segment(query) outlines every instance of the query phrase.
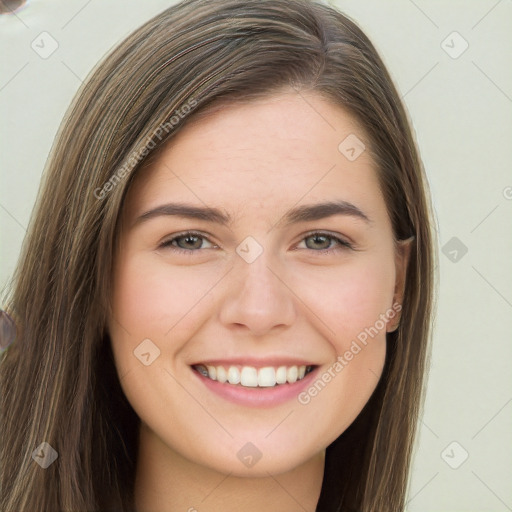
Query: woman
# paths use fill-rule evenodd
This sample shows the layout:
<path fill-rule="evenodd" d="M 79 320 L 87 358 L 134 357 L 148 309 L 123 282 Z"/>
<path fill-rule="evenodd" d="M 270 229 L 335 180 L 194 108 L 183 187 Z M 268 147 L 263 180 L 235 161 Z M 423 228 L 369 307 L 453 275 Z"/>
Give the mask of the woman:
<path fill-rule="evenodd" d="M 59 132 L 5 309 L 16 321 L 16 337 L 1 359 L 2 511 L 237 510 L 403 511 L 410 459 L 421 400 L 432 314 L 434 253 L 427 186 L 404 110 L 386 69 L 368 39 L 350 20 L 327 6 L 304 0 L 188 0 L 168 9 L 135 31 L 99 65 L 79 92 Z"/>

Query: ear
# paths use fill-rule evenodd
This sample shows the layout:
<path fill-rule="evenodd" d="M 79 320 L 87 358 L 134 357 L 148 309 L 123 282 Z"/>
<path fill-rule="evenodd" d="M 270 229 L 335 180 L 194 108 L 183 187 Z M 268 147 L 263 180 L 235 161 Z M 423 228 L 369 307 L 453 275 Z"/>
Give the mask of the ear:
<path fill-rule="evenodd" d="M 397 313 L 395 317 L 387 323 L 387 332 L 394 332 L 398 327 L 400 322 L 403 298 L 405 289 L 407 269 L 412 247 L 414 243 L 415 237 L 411 236 L 410 238 L 403 240 L 399 240 L 395 242 L 396 251 L 395 252 L 395 266 L 396 270 L 395 285 L 393 300 L 393 305 L 397 304 L 401 305 L 399 309 L 394 307 L 393 308 Z"/>

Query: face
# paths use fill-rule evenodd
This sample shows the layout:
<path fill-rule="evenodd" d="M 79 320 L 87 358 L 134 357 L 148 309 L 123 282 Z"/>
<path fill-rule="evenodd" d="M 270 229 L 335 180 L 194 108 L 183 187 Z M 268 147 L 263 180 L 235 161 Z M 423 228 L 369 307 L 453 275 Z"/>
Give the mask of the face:
<path fill-rule="evenodd" d="M 160 444 L 165 453 L 226 473 L 243 476 L 265 476 L 290 470 L 318 455 L 352 423 L 375 389 L 384 364 L 387 332 L 397 327 L 407 254 L 403 247 L 394 243 L 392 229 L 373 161 L 354 136 L 370 148 L 364 133 L 345 111 L 317 95 L 290 91 L 246 104 L 231 105 L 185 126 L 152 164 L 138 175 L 129 191 L 123 209 L 120 242 L 114 269 L 113 313 L 109 327 L 115 362 L 124 392 L 145 428 Z"/>

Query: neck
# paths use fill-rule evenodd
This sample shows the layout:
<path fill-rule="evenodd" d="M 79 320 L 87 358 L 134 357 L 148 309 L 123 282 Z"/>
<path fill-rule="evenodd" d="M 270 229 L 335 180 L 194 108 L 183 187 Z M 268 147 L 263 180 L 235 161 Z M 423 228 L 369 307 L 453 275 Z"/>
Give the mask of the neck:
<path fill-rule="evenodd" d="M 314 512 L 319 498 L 323 480 L 325 451 L 319 453 L 299 466 L 284 473 L 255 478 L 234 476 L 230 474 L 224 474 L 184 458 L 167 446 L 142 423 L 139 435 L 139 449 L 134 492 L 136 512 L 222 512 L 242 510 L 246 512 L 295 512 L 299 510 Z"/>

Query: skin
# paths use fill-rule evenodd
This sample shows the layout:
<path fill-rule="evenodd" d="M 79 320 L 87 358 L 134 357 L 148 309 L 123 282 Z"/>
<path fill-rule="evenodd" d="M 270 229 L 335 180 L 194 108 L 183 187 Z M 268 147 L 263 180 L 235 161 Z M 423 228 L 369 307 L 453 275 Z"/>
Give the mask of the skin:
<path fill-rule="evenodd" d="M 149 166 L 137 176 L 125 201 L 114 274 L 113 314 L 108 326 L 121 387 L 141 420 L 139 457 L 135 490 L 137 512 L 201 511 L 294 512 L 300 507 L 313 512 L 321 491 L 326 447 L 352 423 L 375 389 L 384 364 L 386 331 L 395 330 L 400 315 L 386 321 L 385 325 L 308 404 L 302 405 L 296 398 L 276 406 L 260 408 L 237 405 L 208 390 L 189 366 L 202 360 L 243 356 L 299 356 L 319 366 L 320 377 L 348 350 L 357 335 L 402 299 L 409 244 L 395 244 L 390 220 L 369 150 L 350 162 L 337 147 L 350 134 L 356 134 L 369 148 L 369 142 L 353 117 L 317 94 L 284 90 L 264 99 L 230 106 L 187 124 Z M 287 225 L 279 222 L 290 208 L 328 201 L 347 200 L 362 210 L 370 222 L 352 215 L 333 215 L 317 220 Z M 171 201 L 218 208 L 233 217 L 230 225 L 163 214 L 141 222 L 134 222 L 144 212 Z M 262 254 L 250 264 L 237 254 L 236 247 L 250 235 L 264 248 Z M 134 356 L 134 350 L 148 338 L 161 352 L 147 367 Z M 236 453 L 249 441 L 263 454 L 252 468 L 241 463 Z M 192 239 L 193 250 L 181 237 L 165 248 L 159 245 L 188 230 L 198 231 L 206 238 Z M 351 249 L 333 240 L 311 237 L 311 231 L 327 232 L 353 244 Z"/>

